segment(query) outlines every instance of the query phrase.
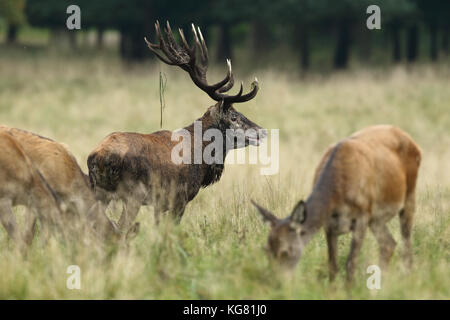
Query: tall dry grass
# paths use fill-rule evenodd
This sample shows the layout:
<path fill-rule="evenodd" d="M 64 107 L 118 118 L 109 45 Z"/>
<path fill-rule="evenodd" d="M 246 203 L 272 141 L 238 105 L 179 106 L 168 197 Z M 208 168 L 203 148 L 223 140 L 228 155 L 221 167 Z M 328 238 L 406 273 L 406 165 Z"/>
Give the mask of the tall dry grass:
<path fill-rule="evenodd" d="M 262 84 L 257 99 L 235 107 L 261 126 L 280 129 L 280 172 L 272 176 L 261 176 L 257 165 L 227 165 L 221 181 L 203 190 L 188 206 L 180 226 L 165 222 L 158 228 L 154 225 L 151 208 L 142 207 L 138 219 L 141 223 L 141 233 L 127 248 L 86 246 L 83 241 L 62 242 L 52 238 L 45 247 L 37 240 L 26 253 L 19 252 L 7 239 L 5 231 L 0 228 L 0 298 L 147 298 L 151 299 L 244 298 L 311 299 L 370 298 L 450 298 L 449 268 L 450 154 L 450 75 L 448 64 L 435 67 L 425 66 L 409 69 L 404 66 L 391 69 L 354 71 L 326 76 L 315 75 L 300 79 L 297 75 L 262 69 L 243 77 L 235 67 L 236 76 L 248 85 L 255 74 Z M 292 276 L 279 276 L 270 267 L 263 251 L 268 231 L 249 201 L 251 197 L 281 216 L 287 215 L 296 201 L 307 196 L 311 189 L 313 170 L 327 146 L 363 127 L 382 123 L 394 124 L 408 132 L 423 149 L 423 160 L 418 183 L 417 211 L 413 232 L 414 266 L 409 275 L 403 270 L 398 220 L 394 219 L 389 226 L 399 243 L 388 273 L 383 274 L 381 291 L 371 291 L 366 288 L 366 266 L 377 263 L 377 246 L 372 234 L 365 238 L 354 288 L 348 292 L 344 288 L 344 266 L 349 244 L 349 236 L 341 238 L 339 245 L 340 276 L 332 287 L 327 281 L 326 243 L 322 233 L 314 237 Z M 158 64 L 127 68 L 114 59 L 65 57 L 55 54 L 0 54 L 0 123 L 36 132 L 67 144 L 85 171 L 87 156 L 102 138 L 113 131 L 153 132 L 159 129 L 159 70 L 168 76 L 163 124 L 164 129 L 180 128 L 199 118 L 212 101 L 196 88 L 182 71 Z M 81 290 L 66 289 L 67 268 L 70 264 L 81 267 Z M 212 68 L 211 79 L 219 79 L 224 73 L 224 65 Z M 113 205 L 108 214 L 117 219 L 119 209 Z M 23 207 L 15 210 L 19 218 L 23 219 Z"/>

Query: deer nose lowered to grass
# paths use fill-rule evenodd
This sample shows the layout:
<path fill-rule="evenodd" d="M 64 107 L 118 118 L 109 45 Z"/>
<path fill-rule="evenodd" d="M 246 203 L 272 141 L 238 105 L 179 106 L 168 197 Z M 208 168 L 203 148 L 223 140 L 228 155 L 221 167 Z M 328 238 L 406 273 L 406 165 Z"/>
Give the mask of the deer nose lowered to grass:
<path fill-rule="evenodd" d="M 271 229 L 268 240 L 268 250 L 270 255 L 283 266 L 293 268 L 299 260 L 305 247 L 313 235 L 323 227 L 327 238 L 330 280 L 333 280 L 338 270 L 337 259 L 337 239 L 339 235 L 350 232 L 352 233 L 351 247 L 346 266 L 348 283 L 353 280 L 356 262 L 368 226 L 379 244 L 380 264 L 382 268 L 386 268 L 397 244 L 385 224 L 398 214 L 400 219 L 401 232 L 405 248 L 404 256 L 407 267 L 412 264 L 411 233 L 415 204 L 415 189 L 421 158 L 421 150 L 408 134 L 393 126 L 381 125 L 366 128 L 328 148 L 315 172 L 313 190 L 307 200 L 299 202 L 288 217 L 280 219 L 270 212 L 252 201 L 264 219 L 270 223 Z"/>
<path fill-rule="evenodd" d="M 192 26 L 194 45 L 191 47 L 186 40 L 183 31 L 179 29 L 182 45 L 177 44 L 168 22 L 164 36 L 161 31 L 159 21 L 154 26 L 160 44 L 154 44 L 145 39 L 149 48 L 164 63 L 177 66 L 186 71 L 195 85 L 218 103 L 209 108 L 196 122 L 181 130 L 189 134 L 189 138 L 184 140 L 186 153 L 193 159 L 199 154 L 203 155 L 209 144 L 203 140 L 200 144 L 195 142 L 194 135 L 195 124 L 200 122 L 203 130 L 217 130 L 222 141 L 233 140 L 231 144 L 224 144 L 219 157 L 210 163 L 200 158 L 200 162 L 188 163 L 175 163 L 172 158 L 172 151 L 180 142 L 172 140 L 175 132 L 165 130 L 147 134 L 120 132 L 113 133 L 106 137 L 88 157 L 88 164 L 90 181 L 97 198 L 106 205 L 113 199 L 123 200 L 124 208 L 118 224 L 121 229 L 127 229 L 135 219 L 141 205 L 150 204 L 154 206 L 156 222 L 160 212 L 171 211 L 173 217 L 179 222 L 184 212 L 187 203 L 193 199 L 202 187 L 206 187 L 220 179 L 224 168 L 224 160 L 228 151 L 250 145 L 258 145 L 265 136 L 262 128 L 248 119 L 234 108 L 232 104 L 245 102 L 255 98 L 259 88 L 257 80 L 253 81 L 251 91 L 243 95 L 243 84 L 236 95 L 225 94 L 234 86 L 234 78 L 231 66 L 231 61 L 227 60 L 228 71 L 224 79 L 214 84 L 208 84 L 206 77 L 208 62 L 208 51 L 200 29 Z M 230 130 L 239 130 L 239 134 L 232 136 Z"/>

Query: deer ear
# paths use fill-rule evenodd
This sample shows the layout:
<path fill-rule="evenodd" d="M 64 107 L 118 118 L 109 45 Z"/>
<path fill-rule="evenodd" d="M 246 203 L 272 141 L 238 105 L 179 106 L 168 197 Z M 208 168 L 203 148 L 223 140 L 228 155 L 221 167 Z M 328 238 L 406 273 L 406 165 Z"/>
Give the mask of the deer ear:
<path fill-rule="evenodd" d="M 290 217 L 291 224 L 294 228 L 298 228 L 303 224 L 306 219 L 307 214 L 305 202 L 301 199 L 294 208 Z"/>
<path fill-rule="evenodd" d="M 279 219 L 269 211 L 262 207 L 252 200 L 251 199 L 252 204 L 257 208 L 262 217 L 265 222 L 269 222 L 270 223 L 272 227 L 277 223 Z"/>

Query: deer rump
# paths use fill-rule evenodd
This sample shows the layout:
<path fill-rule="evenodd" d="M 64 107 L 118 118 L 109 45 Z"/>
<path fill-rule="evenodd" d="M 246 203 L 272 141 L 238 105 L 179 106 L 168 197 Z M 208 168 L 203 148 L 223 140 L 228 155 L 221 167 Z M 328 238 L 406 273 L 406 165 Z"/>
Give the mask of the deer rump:
<path fill-rule="evenodd" d="M 161 131 L 151 134 L 125 133 L 114 133 L 105 138 L 98 148 L 92 152 L 88 159 L 89 177 L 91 186 L 95 193 L 98 200 L 106 203 L 112 200 L 128 200 L 133 199 L 144 205 L 155 205 L 161 210 L 167 210 L 183 206 L 194 198 L 200 189 L 219 180 L 223 169 L 223 165 L 207 166 L 203 164 L 176 164 L 171 161 L 172 147 L 178 142 L 171 142 L 171 131 Z"/>

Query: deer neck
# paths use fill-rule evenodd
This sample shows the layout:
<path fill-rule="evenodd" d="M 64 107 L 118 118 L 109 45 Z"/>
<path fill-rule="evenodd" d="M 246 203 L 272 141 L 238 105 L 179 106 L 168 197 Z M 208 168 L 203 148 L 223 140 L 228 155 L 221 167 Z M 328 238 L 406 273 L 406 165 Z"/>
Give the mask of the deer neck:
<path fill-rule="evenodd" d="M 313 232 L 317 232 L 321 228 L 324 223 L 329 211 L 332 206 L 332 199 L 329 195 L 318 192 L 313 192 L 307 200 L 306 203 L 306 207 L 307 217 L 304 223 L 304 227 Z"/>
<path fill-rule="evenodd" d="M 224 167 L 225 158 L 228 151 L 226 148 L 226 140 L 225 132 L 226 128 L 222 128 L 219 121 L 211 116 L 209 111 L 196 121 L 183 129 L 187 130 L 190 134 L 191 138 L 191 159 L 195 159 L 196 155 L 202 157 L 200 164 L 193 161 L 195 163 L 192 167 L 193 170 L 200 170 L 203 174 L 202 187 L 205 187 L 218 181 L 221 177 Z M 212 142 L 203 140 L 203 134 L 209 129 L 215 129 L 221 132 L 222 138 L 222 151 L 221 155 L 217 161 L 209 164 L 204 161 L 203 156 L 206 147 Z"/>
<path fill-rule="evenodd" d="M 314 186 L 312 192 L 306 201 L 306 208 L 307 216 L 302 229 L 311 234 L 315 233 L 324 225 L 329 213 L 333 210 L 336 197 L 335 187 L 336 177 L 335 169 L 332 164 L 334 154 L 328 161 L 318 180 Z"/>

